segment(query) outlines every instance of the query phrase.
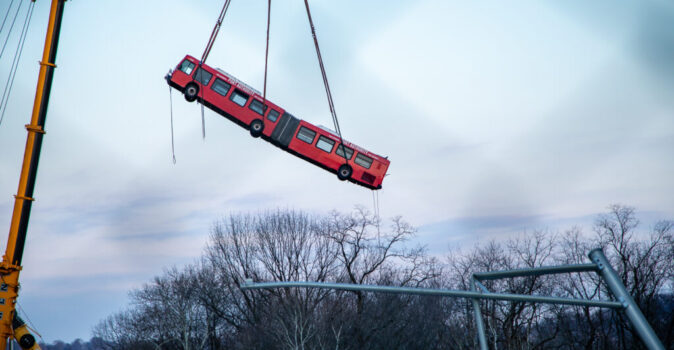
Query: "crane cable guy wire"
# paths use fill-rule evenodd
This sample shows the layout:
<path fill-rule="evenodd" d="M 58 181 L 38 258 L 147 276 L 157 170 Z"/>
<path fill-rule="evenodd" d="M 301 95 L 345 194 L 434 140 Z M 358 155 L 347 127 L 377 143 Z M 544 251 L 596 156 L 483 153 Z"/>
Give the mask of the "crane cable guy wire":
<path fill-rule="evenodd" d="M 5 16 L 1 25 L 0 26 L 0 31 L 1 33 L 3 29 L 11 9 L 15 0 L 12 0 L 10 3 L 10 4 L 7 9 Z"/>
<path fill-rule="evenodd" d="M 345 163 L 348 167 L 348 156 L 344 144 L 337 116 L 335 109 L 333 100 L 331 92 L 320 49 L 308 2 L 308 0 L 304 0 L 305 5 L 315 47 L 320 67 L 325 88 L 329 106 L 335 128 L 340 140 L 340 144 L 338 147 L 337 152 L 341 146 L 342 153 L 345 160 Z"/>
<path fill-rule="evenodd" d="M 0 125 L 2 124 L 11 92 L 23 49 L 32 17 L 35 2 L 30 2 L 29 6 L 19 39 L 6 84 L 0 102 Z M 19 9 L 21 4 L 19 3 Z"/>
<path fill-rule="evenodd" d="M 26 325 L 26 327 L 34 333 L 42 340 L 43 340 L 43 338 L 41 334 L 36 330 L 36 327 L 26 312 L 21 306 L 18 300 L 16 304 L 18 309 L 21 312 L 28 322 L 30 326 Z"/>
<path fill-rule="evenodd" d="M 8 30 L 7 38 L 6 38 L 0 51 L 0 58 L 1 58 L 4 52 L 12 32 L 15 23 L 22 5 L 22 2 L 19 2 L 18 6 L 11 24 Z M 11 8 L 13 4 L 14 0 L 12 0 L 12 2 L 8 8 L 0 30 L 1 31 L 5 24 L 7 17 L 11 11 Z"/>
<path fill-rule="evenodd" d="M 15 0 L 12 0 L 9 5 L 7 9 L 1 25 L 0 26 L 0 33 L 2 33 L 2 31 L 4 28 L 8 17 Z M 1 54 L 0 56 L 1 58 Z"/>

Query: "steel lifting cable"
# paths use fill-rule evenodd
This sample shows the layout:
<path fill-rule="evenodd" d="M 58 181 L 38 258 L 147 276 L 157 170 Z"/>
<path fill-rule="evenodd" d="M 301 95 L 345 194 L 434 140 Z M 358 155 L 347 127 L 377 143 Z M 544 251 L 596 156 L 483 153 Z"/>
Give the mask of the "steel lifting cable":
<path fill-rule="evenodd" d="M 18 66 L 23 49 L 32 17 L 35 2 L 30 2 L 30 3 L 19 39 L 10 71 L 0 103 L 0 125 L 3 121 L 9 99 L 18 67 Z"/>
<path fill-rule="evenodd" d="M 379 196 L 379 192 L 374 190 L 372 190 L 373 205 L 374 217 L 378 234 L 380 234 L 380 211 Z"/>
<path fill-rule="evenodd" d="M 23 3 L 20 1 L 11 24 L 8 30 L 7 38 L 5 40 L 2 48 L 0 51 L 0 59 L 4 53 L 5 50 L 10 38 L 13 29 L 19 13 Z M 11 7 L 9 7 L 7 12 L 9 13 L 11 9 Z M 4 20 L 3 22 L 3 27 L 4 25 Z"/>
<path fill-rule="evenodd" d="M 202 130 L 202 139 L 205 140 L 205 115 L 203 101 L 203 93 L 202 93 L 201 112 Z"/>
<path fill-rule="evenodd" d="M 269 45 L 270 39 L 270 27 L 271 5 L 271 0 L 268 0 L 267 26 L 266 39 L 265 63 L 264 75 L 263 94 L 263 104 L 264 108 L 263 113 L 265 112 L 266 108 L 266 100 L 267 84 L 268 62 Z M 263 122 L 264 124 L 264 117 Z"/>
<path fill-rule="evenodd" d="M 378 191 L 372 190 L 373 202 L 373 207 L 374 213 L 376 217 L 379 217 L 379 200 Z"/>
<path fill-rule="evenodd" d="M 340 146 L 338 146 L 338 151 L 341 146 L 346 165 L 348 165 L 348 161 L 346 149 L 343 140 L 337 117 L 331 92 L 329 85 L 327 76 L 323 62 L 315 29 L 312 18 L 308 2 L 308 0 L 304 0 L 309 22 L 311 29 L 312 34 L 320 67 L 325 88 L 330 109 L 334 125 L 340 139 Z"/>
<path fill-rule="evenodd" d="M 219 31 L 229 6 L 232 0 L 226 0 L 224 4 L 215 26 L 212 32 L 205 49 L 200 60 L 198 69 L 194 76 L 197 77 L 197 76 L 201 70 L 201 66 L 205 63 L 209 55 Z M 201 110 L 202 132 L 202 137 L 205 141 L 205 114 L 203 102 L 203 88 L 198 91 L 201 95 Z"/>
<path fill-rule="evenodd" d="M 216 38 L 229 6 L 232 0 L 225 0 L 224 4 L 215 26 L 210 37 L 206 47 L 202 55 L 201 63 L 205 63 L 209 55 Z"/>

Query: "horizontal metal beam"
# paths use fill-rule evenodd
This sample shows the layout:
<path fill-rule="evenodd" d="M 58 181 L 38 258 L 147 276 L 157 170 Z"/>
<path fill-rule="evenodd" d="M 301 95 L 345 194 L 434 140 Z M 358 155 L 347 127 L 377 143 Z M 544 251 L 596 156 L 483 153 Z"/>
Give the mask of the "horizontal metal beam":
<path fill-rule="evenodd" d="M 580 272 L 598 272 L 597 264 L 589 263 L 588 264 L 568 265 L 550 266 L 534 268 L 527 268 L 510 270 L 498 271 L 481 272 L 473 274 L 474 278 L 478 280 L 490 280 L 506 278 L 534 276 L 565 273 Z"/>
<path fill-rule="evenodd" d="M 274 282 L 256 283 L 246 282 L 241 285 L 241 289 L 270 289 L 296 287 L 299 288 L 314 288 L 353 291 L 380 292 L 399 294 L 409 294 L 435 296 L 451 297 L 475 299 L 481 299 L 502 300 L 524 302 L 575 305 L 619 309 L 625 308 L 622 303 L 610 301 L 577 299 L 543 296 L 525 295 L 502 293 L 482 293 L 471 291 L 403 287 L 349 284 L 312 282 Z"/>

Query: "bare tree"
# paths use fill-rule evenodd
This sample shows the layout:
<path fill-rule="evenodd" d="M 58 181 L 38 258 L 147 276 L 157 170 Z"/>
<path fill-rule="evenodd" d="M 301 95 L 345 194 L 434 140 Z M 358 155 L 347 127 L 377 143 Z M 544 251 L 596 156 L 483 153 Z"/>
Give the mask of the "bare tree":
<path fill-rule="evenodd" d="M 410 245 L 416 229 L 398 217 L 385 225 L 375 216 L 360 207 L 350 213 L 332 213 L 327 216 L 311 216 L 302 212 L 287 210 L 230 216 L 216 223 L 203 258 L 198 264 L 168 270 L 131 294 L 132 303 L 129 309 L 115 314 L 100 322 L 93 330 L 98 348 L 111 350 L 142 349 L 182 350 L 193 349 L 313 349 L 328 350 L 395 349 L 472 349 L 477 347 L 472 306 L 468 300 L 445 298 L 293 288 L 251 291 L 241 290 L 240 283 L 247 279 L 258 281 L 310 281 L 462 289 L 470 289 L 473 273 L 557 264 L 586 263 L 588 250 L 601 246 L 658 335 L 670 349 L 674 349 L 674 256 L 673 223 L 667 220 L 656 223 L 647 235 L 641 232 L 633 208 L 613 205 L 607 214 L 599 216 L 590 235 L 584 235 L 580 228 L 572 228 L 560 236 L 545 230 L 526 232 L 514 239 L 479 244 L 466 254 L 452 253 L 445 264 L 429 256 L 424 248 Z M 485 320 L 490 346 L 494 349 L 638 349 L 642 346 L 620 313 L 595 308 L 492 301 L 480 301 L 481 311 Z M 483 283 L 490 291 L 523 294 L 539 294 L 588 299 L 608 299 L 610 295 L 597 276 L 589 272 L 542 277 L 537 276 L 487 281 Z"/>
<path fill-rule="evenodd" d="M 472 252 L 467 254 L 450 256 L 449 262 L 454 281 L 452 287 L 462 289 L 470 289 L 473 274 L 477 272 L 539 267 L 550 264 L 557 254 L 556 236 L 545 231 L 535 231 L 529 234 L 525 233 L 518 237 L 501 243 L 493 241 L 475 247 Z M 550 317 L 552 307 L 547 305 L 517 302 L 491 301 L 480 301 L 481 310 L 489 337 L 489 342 L 497 349 L 531 349 L 542 348 L 557 336 L 557 328 L 550 329 L 545 321 Z M 484 281 L 484 285 L 490 290 L 496 292 L 519 294 L 554 294 L 554 285 L 552 277 L 531 276 L 527 277 Z M 472 304 L 464 300 L 461 317 L 455 317 L 455 323 L 464 322 L 466 328 L 473 330 Z M 461 347 L 476 347 L 474 332 L 470 336 L 461 339 Z"/>
<path fill-rule="evenodd" d="M 356 208 L 355 212 L 344 214 L 335 212 L 323 223 L 324 234 L 336 245 L 339 264 L 339 281 L 357 284 L 369 283 L 408 286 L 420 286 L 441 275 L 441 269 L 436 260 L 427 256 L 423 247 L 409 248 L 404 244 L 415 234 L 415 229 L 399 217 L 392 218 L 390 227 L 381 230 L 380 218 L 361 208 Z M 360 349 L 371 347 L 373 338 L 396 328 L 396 311 L 402 310 L 411 304 L 412 297 L 392 297 L 373 296 L 367 297 L 365 293 L 357 291 L 349 293 L 355 296 L 353 314 L 345 317 L 353 319 L 351 328 L 355 342 L 354 347 Z M 340 303 L 348 305 L 351 298 L 341 298 Z"/>
<path fill-rule="evenodd" d="M 146 315 L 143 315 L 141 311 L 133 307 L 130 309 L 113 314 L 97 324 L 93 329 L 93 335 L 97 340 L 95 345 L 102 350 L 129 350 L 133 349 L 150 350 L 161 349 L 161 344 L 158 344 L 153 337 L 155 334 L 152 329 L 152 325 L 146 322 Z"/>
<path fill-rule="evenodd" d="M 324 281 L 333 276 L 336 268 L 336 257 L 334 244 L 324 236 L 317 220 L 303 213 L 292 211 L 278 211 L 249 215 L 235 215 L 215 225 L 207 252 L 207 262 L 219 277 L 218 284 L 229 295 L 216 298 L 218 303 L 207 303 L 211 309 L 235 328 L 252 327 L 286 345 L 286 349 L 305 349 L 315 332 L 313 318 L 320 303 L 331 292 L 324 290 L 309 290 L 287 289 L 264 291 L 243 292 L 239 286 L 246 278 L 261 281 Z M 256 327 L 265 322 L 270 327 Z"/>
<path fill-rule="evenodd" d="M 667 287 L 672 294 L 672 272 L 674 268 L 674 247 L 672 243 L 673 225 L 671 221 L 661 221 L 655 224 L 649 235 L 639 235 L 636 230 L 639 224 L 634 212 L 634 208 L 617 204 L 609 207 L 609 213 L 600 216 L 595 225 L 595 230 L 598 242 L 604 250 L 610 262 L 620 276 L 624 284 L 639 306 L 646 317 L 655 327 L 657 332 L 665 339 L 672 339 L 672 319 L 671 314 L 665 327 L 661 327 L 662 323 L 655 317 L 661 303 L 660 293 Z M 633 348 L 642 346 L 633 330 L 628 325 L 622 313 L 617 313 L 614 322 L 620 346 Z"/>

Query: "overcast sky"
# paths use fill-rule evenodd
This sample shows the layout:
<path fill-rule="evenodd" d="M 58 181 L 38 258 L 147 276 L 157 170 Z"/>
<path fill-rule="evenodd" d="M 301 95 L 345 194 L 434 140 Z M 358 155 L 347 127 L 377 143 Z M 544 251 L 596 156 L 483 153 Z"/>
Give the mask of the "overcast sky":
<path fill-rule="evenodd" d="M 656 219 L 674 219 L 674 27 L 674 5 L 666 0 L 598 1 L 342 1 L 312 0 L 312 10 L 344 138 L 392 160 L 379 197 L 381 217 L 400 215 L 419 228 L 419 240 L 440 255 L 451 245 L 468 246 L 487 239 L 502 239 L 536 228 L 563 229 L 575 224 L 591 225 L 594 216 L 614 202 L 635 206 L 646 225 Z M 201 55 L 223 0 L 67 1 L 56 68 L 23 266 L 20 303 L 46 341 L 88 339 L 94 323 L 127 305 L 127 292 L 161 273 L 164 267 L 189 263 L 201 254 L 213 222 L 227 214 L 284 207 L 320 213 L 351 210 L 358 204 L 372 209 L 373 191 L 338 181 L 336 176 L 252 137 L 244 129 L 206 110 L 206 141 L 201 138 L 200 108 L 173 92 L 176 165 L 171 162 L 169 90 L 163 76 L 186 54 Z M 269 66 L 268 98 L 292 113 L 315 124 L 332 125 L 302 1 L 274 1 Z M 23 125 L 29 122 L 50 1 L 38 0 L 5 120 L 0 125 L 0 226 L 8 230 L 26 137 Z M 233 1 L 208 62 L 261 90 L 263 77 L 266 1 Z M 15 35 L 0 61 L 0 89 L 4 84 L 15 46 Z M 0 1 L 0 15 L 5 15 L 9 1 Z"/>

